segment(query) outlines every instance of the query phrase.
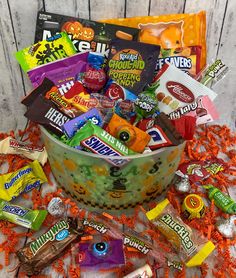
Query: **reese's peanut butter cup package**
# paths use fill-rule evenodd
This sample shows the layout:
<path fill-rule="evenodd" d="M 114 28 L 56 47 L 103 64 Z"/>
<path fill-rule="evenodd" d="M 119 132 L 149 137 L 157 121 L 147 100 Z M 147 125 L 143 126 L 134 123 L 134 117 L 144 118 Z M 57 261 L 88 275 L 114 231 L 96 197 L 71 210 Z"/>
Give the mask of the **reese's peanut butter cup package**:
<path fill-rule="evenodd" d="M 206 64 L 206 11 L 200 11 L 199 13 L 183 14 L 175 14 L 167 15 L 134 17 L 130 18 L 119 18 L 102 20 L 102 22 L 110 23 L 125 26 L 133 27 L 141 29 L 139 41 L 153 44 L 160 45 L 162 49 L 179 48 L 183 47 L 196 46 L 201 46 L 202 50 L 201 56 L 200 69 L 202 69 Z"/>
<path fill-rule="evenodd" d="M 157 59 L 160 51 L 160 47 L 155 45 L 148 44 L 132 41 L 118 39 L 111 42 L 111 50 L 108 59 L 108 74 L 110 78 L 114 80 L 120 85 L 126 88 L 135 94 L 142 92 L 145 86 L 149 84 L 153 79 Z"/>
<path fill-rule="evenodd" d="M 137 40 L 138 38 L 139 30 L 136 28 L 127 27 L 104 23 L 100 23 L 95 21 L 88 20 L 62 15 L 44 12 L 38 12 L 35 37 L 35 42 L 45 39 L 54 35 L 62 30 L 68 34 L 71 40 L 76 48 L 78 52 L 83 52 L 87 50 L 90 50 L 104 54 L 107 58 L 109 51 L 109 44 L 112 39 L 119 38 L 129 40 Z"/>

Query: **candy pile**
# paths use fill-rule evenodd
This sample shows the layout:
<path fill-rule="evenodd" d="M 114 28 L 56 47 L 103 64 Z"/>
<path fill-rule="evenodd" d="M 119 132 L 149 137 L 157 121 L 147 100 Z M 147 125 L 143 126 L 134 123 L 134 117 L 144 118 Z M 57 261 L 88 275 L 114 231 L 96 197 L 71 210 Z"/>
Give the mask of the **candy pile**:
<path fill-rule="evenodd" d="M 213 102 L 217 94 L 206 85 L 219 81 L 228 69 L 219 59 L 209 67 L 205 67 L 206 61 L 205 36 L 205 13 L 170 16 L 170 22 L 158 22 L 158 17 L 133 18 L 128 22 L 124 20 L 113 21 L 122 25 L 131 24 L 131 27 L 96 22 L 47 13 L 39 12 L 37 22 L 35 44 L 16 53 L 16 58 L 30 79 L 34 88 L 21 102 L 28 108 L 25 115 L 31 121 L 28 129 L 18 132 L 22 140 L 16 140 L 14 132 L 0 135 L 0 167 L 7 169 L 1 176 L 0 226 L 7 240 L 0 244 L 0 252 L 5 252 L 5 265 L 9 265 L 12 252 L 19 262 L 18 269 L 22 275 L 38 275 L 49 265 L 65 277 L 80 277 L 80 273 L 91 271 L 110 272 L 120 277 L 150 277 L 158 275 L 166 277 L 172 272 L 175 277 L 187 276 L 190 268 L 205 278 L 209 269 L 214 277 L 234 277 L 236 264 L 230 253 L 230 246 L 235 244 L 235 225 L 236 203 L 225 190 L 230 185 L 235 184 L 234 175 L 236 137 L 226 127 L 212 126 L 207 128 L 200 125 L 213 121 L 219 117 Z M 176 146 L 186 141 L 186 150 L 166 198 L 161 202 L 149 204 L 147 208 L 137 207 L 132 218 L 123 214 L 119 218 L 106 213 L 90 213 L 80 208 L 71 200 L 65 197 L 61 189 L 51 193 L 41 193 L 44 183 L 52 184 L 46 150 L 41 146 L 39 129 L 34 123 L 40 124 L 59 141 L 72 148 L 101 155 L 106 161 L 119 169 L 129 163 L 129 159 L 111 158 L 152 152 L 163 147 Z M 17 233 L 17 225 L 40 232 L 20 249 L 20 238 L 33 235 L 31 232 Z M 33 209 L 26 208 L 16 201 L 19 194 L 29 202 L 32 198 Z M 191 20 L 194 32 L 183 28 L 180 23 Z M 141 258 L 143 266 L 136 270 L 132 258 Z M 70 257 L 70 264 L 66 267 L 66 259 Z M 142 233 L 135 230 L 142 225 Z M 154 18 L 156 23 L 149 24 Z"/>

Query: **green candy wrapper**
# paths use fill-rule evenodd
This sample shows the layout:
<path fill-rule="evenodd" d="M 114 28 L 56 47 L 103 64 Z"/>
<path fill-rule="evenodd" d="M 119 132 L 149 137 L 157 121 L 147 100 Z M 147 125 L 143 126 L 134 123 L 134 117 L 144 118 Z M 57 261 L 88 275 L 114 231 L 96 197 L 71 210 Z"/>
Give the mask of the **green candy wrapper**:
<path fill-rule="evenodd" d="M 228 196 L 224 194 L 217 188 L 210 184 L 203 186 L 203 187 L 208 190 L 208 195 L 211 201 L 213 199 L 216 206 L 222 210 L 224 212 L 230 214 L 236 214 L 236 205 L 235 201 Z"/>
<path fill-rule="evenodd" d="M 6 220 L 12 223 L 17 224 L 26 228 L 28 228 L 37 231 L 41 226 L 47 215 L 47 211 L 45 210 L 32 210 L 16 205 L 14 205 L 10 203 L 0 199 L 0 220 Z"/>
<path fill-rule="evenodd" d="M 33 45 L 23 49 L 19 51 L 15 54 L 17 60 L 21 66 L 24 72 L 25 72 L 38 66 L 51 62 L 64 58 L 71 56 L 76 53 L 76 49 L 66 33 L 62 32 L 51 37 L 46 40 L 41 41 Z"/>
<path fill-rule="evenodd" d="M 73 137 L 68 143 L 69 145 L 78 149 L 81 149 L 81 145 L 85 150 L 92 152 L 96 154 L 109 156 L 114 157 L 126 156 L 131 155 L 136 153 L 131 150 L 117 139 L 104 130 L 100 127 L 94 124 L 90 121 L 88 121 Z M 116 166 L 122 166 L 130 161 L 127 159 L 116 159 L 112 158 L 110 159 L 106 159 L 108 162 Z"/>

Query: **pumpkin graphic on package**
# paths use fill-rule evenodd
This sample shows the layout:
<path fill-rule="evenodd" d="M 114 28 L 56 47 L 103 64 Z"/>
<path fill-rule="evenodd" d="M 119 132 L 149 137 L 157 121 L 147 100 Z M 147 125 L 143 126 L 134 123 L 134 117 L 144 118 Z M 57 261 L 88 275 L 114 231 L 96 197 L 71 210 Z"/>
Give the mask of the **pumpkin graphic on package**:
<path fill-rule="evenodd" d="M 84 27 L 82 31 L 82 34 L 81 39 L 87 41 L 91 41 L 94 37 L 94 30 L 91 28 Z"/>

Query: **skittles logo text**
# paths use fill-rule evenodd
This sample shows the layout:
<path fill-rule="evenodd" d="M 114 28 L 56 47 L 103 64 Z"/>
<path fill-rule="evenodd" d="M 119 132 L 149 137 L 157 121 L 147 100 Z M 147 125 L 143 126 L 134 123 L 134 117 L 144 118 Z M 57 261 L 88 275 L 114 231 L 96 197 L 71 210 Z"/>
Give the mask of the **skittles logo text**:
<path fill-rule="evenodd" d="M 145 67 L 145 63 L 142 58 L 140 54 L 140 53 L 135 50 L 131 49 L 126 49 L 114 55 L 112 59 L 109 62 L 109 69 L 110 67 L 109 74 L 110 78 L 117 80 L 120 85 L 126 87 L 134 87 L 135 83 L 140 81 L 140 75 L 142 71 Z"/>

